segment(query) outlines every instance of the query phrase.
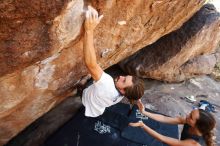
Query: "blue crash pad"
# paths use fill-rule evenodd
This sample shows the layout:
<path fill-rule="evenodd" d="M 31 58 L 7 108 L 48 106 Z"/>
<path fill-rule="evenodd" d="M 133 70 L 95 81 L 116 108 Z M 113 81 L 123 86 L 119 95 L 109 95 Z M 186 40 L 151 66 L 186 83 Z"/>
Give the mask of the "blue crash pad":
<path fill-rule="evenodd" d="M 134 106 L 130 115 L 128 116 L 129 111 L 130 107 L 126 104 L 119 103 L 106 109 L 103 115 L 95 118 L 87 117 L 84 116 L 84 111 L 86 110 L 82 106 L 78 113 L 57 131 L 51 136 L 45 142 L 43 146 L 141 146 L 145 145 L 150 146 L 167 146 L 153 138 L 145 132 L 141 128 L 137 128 L 128 126 L 128 123 L 131 122 L 139 121 L 140 114 L 137 113 L 137 108 L 138 107 Z M 169 136 L 176 138 L 178 137 L 178 129 L 177 125 L 169 125 L 160 123 L 146 117 L 141 119 L 150 127 L 157 131 Z"/>
<path fill-rule="evenodd" d="M 135 105 L 132 109 L 132 111 L 129 117 L 129 121 L 132 122 L 137 122 L 141 120 L 148 126 L 159 133 L 160 133 L 163 135 L 164 135 L 178 139 L 178 126 L 176 125 L 174 125 L 163 123 L 158 122 L 141 114 L 139 111 L 137 106 Z M 128 126 L 122 130 L 121 135 L 124 138 L 133 142 L 147 145 L 158 146 L 167 146 L 167 145 L 157 140 L 150 135 L 142 129 L 143 128 L 137 127 Z M 153 112 L 148 109 L 145 109 L 146 111 L 151 112 Z"/>

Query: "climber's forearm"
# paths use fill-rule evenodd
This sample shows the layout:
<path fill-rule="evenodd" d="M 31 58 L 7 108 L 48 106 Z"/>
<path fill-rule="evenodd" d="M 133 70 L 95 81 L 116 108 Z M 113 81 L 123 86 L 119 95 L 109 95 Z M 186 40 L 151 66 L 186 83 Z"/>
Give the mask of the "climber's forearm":
<path fill-rule="evenodd" d="M 101 76 L 103 71 L 100 66 L 99 66 L 97 62 L 96 55 L 93 42 L 93 30 L 85 30 L 84 41 L 83 49 L 84 59 L 86 65 L 93 79 L 97 81 L 98 80 L 99 80 Z"/>

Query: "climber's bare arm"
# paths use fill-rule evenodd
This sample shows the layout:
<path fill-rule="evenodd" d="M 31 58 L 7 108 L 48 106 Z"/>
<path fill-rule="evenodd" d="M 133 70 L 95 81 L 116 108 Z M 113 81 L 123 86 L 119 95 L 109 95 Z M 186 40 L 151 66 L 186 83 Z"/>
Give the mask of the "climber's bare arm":
<path fill-rule="evenodd" d="M 140 101 L 142 100 L 138 100 L 137 103 L 139 109 L 142 114 L 146 116 L 150 117 L 150 118 L 163 123 L 174 124 L 185 124 L 186 122 L 186 118 L 184 117 L 170 117 L 162 115 L 149 112 L 145 111 L 145 108 L 142 102 Z"/>
<path fill-rule="evenodd" d="M 182 140 L 176 139 L 171 137 L 165 136 L 155 131 L 146 125 L 141 121 L 139 122 L 133 123 L 129 123 L 130 126 L 137 127 L 142 127 L 144 131 L 145 131 L 153 137 L 160 141 L 169 145 L 170 146 L 202 146 L 199 143 L 192 139 Z"/>
<path fill-rule="evenodd" d="M 83 47 L 84 60 L 87 67 L 92 77 L 95 81 L 99 80 L 103 72 L 102 68 L 99 66 L 97 62 L 95 50 L 93 42 L 93 32 L 95 28 L 99 23 L 103 16 L 98 16 L 98 12 L 93 8 L 90 6 L 89 6 L 87 11 L 86 12 L 86 19 L 84 25 L 85 31 Z"/>

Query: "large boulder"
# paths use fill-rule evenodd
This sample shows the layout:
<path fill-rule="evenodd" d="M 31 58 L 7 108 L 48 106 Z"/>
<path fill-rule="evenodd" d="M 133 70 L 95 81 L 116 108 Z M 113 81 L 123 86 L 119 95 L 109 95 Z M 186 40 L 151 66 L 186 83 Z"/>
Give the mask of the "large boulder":
<path fill-rule="evenodd" d="M 141 48 L 154 42 L 161 37 L 177 29 L 202 7 L 206 0 L 179 0 L 171 1 L 163 0 L 157 1 L 135 0 L 130 1 L 124 0 L 117 1 L 111 0 L 93 0 L 89 1 L 77 0 L 61 0 L 57 1 L 51 0 L 40 0 L 36 1 L 22 0 L 12 1 L 2 0 L 0 4 L 0 53 L 0 92 L 1 96 L 0 101 L 0 145 L 5 143 L 32 122 L 63 100 L 71 91 L 83 76 L 88 74 L 83 61 L 82 49 L 83 47 L 83 30 L 84 12 L 89 4 L 95 7 L 104 17 L 101 22 L 95 30 L 94 43 L 97 50 L 97 57 L 101 66 L 106 68 L 116 63 L 137 51 Z"/>
<path fill-rule="evenodd" d="M 209 74 L 211 73 L 216 63 L 217 59 L 214 54 L 220 40 L 220 14 L 215 8 L 212 4 L 207 4 L 202 7 L 196 14 L 179 29 L 161 38 L 156 42 L 149 46 L 147 46 L 130 57 L 124 60 L 120 64 L 121 68 L 126 72 L 142 77 L 147 78 L 151 78 L 171 82 L 179 82 L 192 77 L 196 75 Z"/>

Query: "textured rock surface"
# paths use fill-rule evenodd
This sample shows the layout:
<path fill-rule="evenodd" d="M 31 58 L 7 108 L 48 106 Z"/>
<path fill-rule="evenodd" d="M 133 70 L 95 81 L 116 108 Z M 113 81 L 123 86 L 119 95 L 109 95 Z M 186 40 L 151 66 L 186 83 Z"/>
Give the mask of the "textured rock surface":
<path fill-rule="evenodd" d="M 220 46 L 219 46 L 216 51 L 215 55 L 217 59 L 213 72 L 210 74 L 213 78 L 214 79 L 217 81 L 220 81 Z"/>
<path fill-rule="evenodd" d="M 131 57 L 128 58 L 121 62 L 121 66 L 125 71 L 142 77 L 168 81 L 171 82 L 175 82 L 182 81 L 195 75 L 204 74 L 209 74 L 211 73 L 216 62 L 216 58 L 214 54 L 210 54 L 214 52 L 220 40 L 220 15 L 215 9 L 213 5 L 207 4 L 198 12 L 186 23 L 179 29 L 163 37 L 153 44 L 144 48 Z M 204 54 L 209 54 L 211 55 L 202 55 Z"/>
<path fill-rule="evenodd" d="M 6 142 L 33 121 L 56 105 L 65 98 L 69 90 L 75 86 L 81 77 L 87 74 L 87 71 L 82 60 L 82 49 L 83 31 L 82 26 L 84 18 L 83 12 L 89 1 L 104 17 L 95 31 L 95 39 L 94 41 L 100 64 L 104 69 L 118 62 L 122 59 L 132 54 L 141 48 L 154 42 L 162 36 L 178 28 L 194 14 L 203 4 L 205 0 L 180 0 L 170 1 L 166 0 L 156 1 L 134 0 L 130 1 L 124 0 L 117 1 L 113 0 L 93 0 L 84 2 L 83 0 L 56 0 L 42 0 L 36 1 L 20 0 L 14 1 L 2 0 L 0 4 L 0 67 L 0 91 L 1 95 L 0 102 L 0 145 Z"/>
<path fill-rule="evenodd" d="M 78 97 L 74 96 L 73 96 L 66 98 L 64 101 L 59 104 L 54 108 L 35 121 L 29 126 L 27 127 L 15 137 L 8 142 L 5 146 L 42 146 L 45 140 L 55 132 L 64 124 L 70 120 L 78 111 L 81 106 L 82 106 L 81 99 L 78 95 Z"/>

